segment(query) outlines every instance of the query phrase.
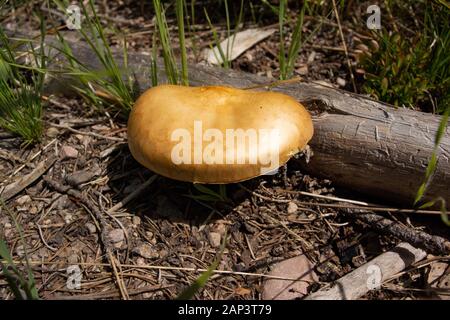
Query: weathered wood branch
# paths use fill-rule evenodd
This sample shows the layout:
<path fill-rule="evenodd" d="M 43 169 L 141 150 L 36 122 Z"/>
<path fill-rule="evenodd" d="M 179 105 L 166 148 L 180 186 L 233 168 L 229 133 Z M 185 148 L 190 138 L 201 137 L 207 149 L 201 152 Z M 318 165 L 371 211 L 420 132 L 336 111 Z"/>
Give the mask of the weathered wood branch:
<path fill-rule="evenodd" d="M 314 115 L 315 134 L 310 144 L 314 152 L 311 162 L 304 166 L 305 170 L 314 175 L 329 178 L 336 184 L 376 197 L 395 201 L 407 205 L 411 205 L 417 190 L 423 180 L 426 167 L 433 150 L 435 136 L 441 116 L 400 108 L 394 108 L 388 105 L 370 100 L 362 96 L 312 83 L 296 82 L 281 85 L 270 89 L 290 95 L 302 102 Z M 250 87 L 269 83 L 271 80 L 251 74 L 237 71 L 199 65 L 191 65 L 189 69 L 190 85 L 196 86 L 205 85 L 227 85 L 237 87 Z M 428 189 L 427 198 L 441 196 L 450 204 L 450 130 L 448 126 L 439 148 L 438 163 L 433 180 Z M 150 86 L 149 54 L 131 53 L 128 63 L 136 79 L 140 89 L 144 90 Z M 102 69 L 92 50 L 74 41 L 72 45 L 75 56 L 84 63 L 95 69 Z M 53 92 L 67 92 L 68 86 L 66 82 L 56 79 L 49 88 Z M 164 82 L 163 64 L 158 62 L 160 82 Z M 58 64 L 58 58 L 51 63 Z M 117 57 L 122 61 L 120 52 Z"/>
<path fill-rule="evenodd" d="M 448 255 L 450 252 L 450 242 L 446 239 L 442 237 L 434 235 L 431 235 L 421 230 L 417 230 L 386 218 L 380 215 L 373 213 L 368 213 L 363 210 L 353 209 L 348 208 L 344 209 L 349 215 L 349 217 L 356 219 L 369 225 L 373 229 L 380 233 L 394 236 L 403 241 L 405 241 L 418 248 L 425 250 L 430 253 L 437 255 Z"/>
<path fill-rule="evenodd" d="M 380 288 L 382 283 L 411 265 L 425 258 L 426 252 L 420 249 L 415 248 L 407 243 L 401 243 L 391 250 L 384 253 L 339 279 L 330 287 L 324 288 L 306 297 L 305 300 L 353 300 L 359 298 L 373 289 Z"/>

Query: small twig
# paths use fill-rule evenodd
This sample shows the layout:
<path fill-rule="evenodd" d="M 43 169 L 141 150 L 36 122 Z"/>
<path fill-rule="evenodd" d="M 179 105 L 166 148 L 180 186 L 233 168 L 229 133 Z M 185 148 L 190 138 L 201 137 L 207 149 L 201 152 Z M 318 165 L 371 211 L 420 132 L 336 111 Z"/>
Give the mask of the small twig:
<path fill-rule="evenodd" d="M 31 162 L 33 160 L 38 156 L 50 146 L 55 142 L 57 141 L 57 138 L 54 138 L 53 140 L 46 145 L 31 157 L 26 163 L 22 165 L 11 174 L 10 177 L 14 176 L 15 175 L 19 172 L 24 168 L 26 167 L 27 163 Z"/>
<path fill-rule="evenodd" d="M 373 213 L 365 213 L 355 209 L 345 209 L 350 216 L 367 224 L 372 228 L 381 233 L 389 234 L 409 243 L 414 246 L 420 248 L 437 255 L 448 255 L 450 252 L 450 242 L 442 237 L 431 235 L 423 231 L 413 229 Z"/>
<path fill-rule="evenodd" d="M 155 181 L 158 176 L 156 175 L 152 175 L 147 181 L 142 184 L 135 190 L 127 196 L 121 201 L 109 209 L 108 209 L 107 213 L 110 214 L 120 209 L 130 201 L 136 197 L 137 196 L 151 184 Z"/>
<path fill-rule="evenodd" d="M 333 7 L 336 17 L 336 21 L 337 19 L 339 33 L 342 41 L 347 64 L 349 71 L 351 80 L 353 87 L 354 92 L 357 93 L 357 89 L 351 65 L 348 51 L 343 32 L 341 23 L 335 0 L 332 0 Z"/>
<path fill-rule="evenodd" d="M 321 195 L 303 191 L 298 191 L 282 190 L 282 192 L 287 193 L 294 194 L 298 194 L 315 198 L 331 200 L 332 201 L 344 202 L 363 206 L 369 206 L 370 204 L 366 202 L 362 202 L 360 201 L 342 198 L 331 196 Z"/>
<path fill-rule="evenodd" d="M 404 213 L 413 213 L 420 214 L 437 215 L 441 215 L 441 212 L 437 210 L 431 210 L 409 209 L 404 209 L 385 207 L 380 207 L 366 206 L 368 207 L 360 206 L 351 206 L 344 204 L 319 203 L 309 202 L 301 202 L 297 201 L 296 203 L 301 205 L 305 205 L 325 207 L 336 208 L 355 209 L 368 212 L 370 211 L 377 212 L 381 212 Z"/>
<path fill-rule="evenodd" d="M 69 110 L 73 109 L 69 106 L 54 99 L 50 97 L 48 97 L 42 94 L 41 99 L 54 105 L 58 107 L 67 111 L 71 111 Z"/>
<path fill-rule="evenodd" d="M 49 123 L 49 125 L 55 127 L 65 129 L 78 134 L 92 136 L 98 138 L 105 139 L 113 141 L 123 142 L 126 140 L 122 138 L 112 137 L 106 136 L 92 132 L 87 132 L 78 130 L 65 125 L 61 125 L 53 123 Z"/>
<path fill-rule="evenodd" d="M 123 279 L 119 274 L 119 273 L 117 269 L 117 265 L 120 265 L 120 261 L 119 264 L 118 264 L 112 252 L 109 250 L 107 253 L 110 262 L 113 270 L 113 274 L 115 275 L 117 282 L 121 295 L 124 300 L 129 300 L 129 295 L 125 285 Z"/>
<path fill-rule="evenodd" d="M 248 247 L 252 258 L 255 260 L 256 260 L 256 257 L 254 253 L 250 242 L 246 234 L 244 234 L 244 237 L 246 241 Z"/>
<path fill-rule="evenodd" d="M 109 299 L 121 297 L 115 292 L 111 291 L 105 291 L 107 292 L 91 293 L 79 295 L 59 296 L 48 296 L 45 298 L 52 300 L 81 300 L 104 299 Z M 148 285 L 134 290 L 130 290 L 129 293 L 130 296 L 138 295 L 143 293 L 159 291 L 164 289 L 173 287 L 173 285 L 165 285 L 167 286 L 159 285 Z M 70 291 L 71 293 L 74 291 Z"/>
<path fill-rule="evenodd" d="M 55 157 L 52 157 L 40 162 L 33 171 L 5 187 L 3 191 L 0 196 L 6 201 L 13 197 L 26 188 L 34 182 L 40 177 L 53 165 L 57 158 Z"/>
<path fill-rule="evenodd" d="M 52 247 L 49 245 L 48 244 L 45 239 L 43 235 L 43 233 L 41 227 L 37 222 L 36 225 L 37 226 L 39 235 L 44 245 L 50 250 L 54 252 L 58 251 L 57 250 L 56 248 Z"/>

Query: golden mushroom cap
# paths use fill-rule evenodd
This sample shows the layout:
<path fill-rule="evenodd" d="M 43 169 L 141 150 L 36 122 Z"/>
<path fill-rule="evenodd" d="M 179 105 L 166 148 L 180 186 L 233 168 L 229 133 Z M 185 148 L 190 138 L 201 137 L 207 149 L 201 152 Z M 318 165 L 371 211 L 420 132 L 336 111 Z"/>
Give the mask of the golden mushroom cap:
<path fill-rule="evenodd" d="M 170 85 L 161 85 L 152 88 L 143 93 L 136 102 L 130 114 L 128 122 L 128 145 L 133 156 L 139 163 L 158 174 L 177 180 L 201 183 L 233 183 L 249 179 L 273 171 L 288 161 L 290 157 L 304 149 L 313 134 L 313 125 L 310 114 L 303 106 L 291 97 L 280 93 L 252 91 L 220 86 L 193 87 Z"/>

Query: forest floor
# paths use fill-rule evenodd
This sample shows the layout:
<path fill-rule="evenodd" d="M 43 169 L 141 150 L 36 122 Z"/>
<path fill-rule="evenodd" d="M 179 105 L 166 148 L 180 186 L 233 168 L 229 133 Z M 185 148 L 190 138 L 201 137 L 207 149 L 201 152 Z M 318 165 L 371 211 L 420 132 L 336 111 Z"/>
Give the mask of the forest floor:
<path fill-rule="evenodd" d="M 291 298 L 299 298 L 332 282 L 395 246 L 402 239 L 380 234 L 356 219 L 344 209 L 321 206 L 325 203 L 336 204 L 333 197 L 372 202 L 378 199 L 366 199 L 354 192 L 337 188 L 332 182 L 301 173 L 299 159 L 293 158 L 279 174 L 260 177 L 238 184 L 226 185 L 227 199 L 223 201 L 200 201 L 193 198 L 202 194 L 190 184 L 171 180 L 154 174 L 136 162 L 128 151 L 126 122 L 94 112 L 81 99 L 58 97 L 55 102 L 46 104 L 44 116 L 46 130 L 40 144 L 22 149 L 20 139 L 0 130 L 0 189 L 30 173 L 37 180 L 8 201 L 7 205 L 23 229 L 23 244 L 11 215 L 3 208 L 0 212 L 0 233 L 10 247 L 15 262 L 23 261 L 26 251 L 40 297 L 46 299 L 174 299 L 216 260 L 224 237 L 228 240 L 216 271 L 203 289 L 196 293 L 196 299 L 258 299 L 273 295 L 267 283 L 275 277 L 278 262 L 302 255 L 309 261 L 306 268 L 311 284 L 299 291 L 286 293 Z M 295 74 L 307 81 L 319 81 L 331 86 L 353 91 L 349 70 L 336 25 L 331 22 L 324 25 L 303 48 L 295 67 Z M 447 299 L 450 292 L 448 255 L 437 258 L 428 255 L 425 261 L 394 277 L 361 299 Z M 102 19 L 126 34 L 131 51 L 150 52 L 152 25 L 151 18 L 136 1 L 128 6 L 109 3 L 107 7 L 99 6 Z M 279 40 L 277 31 L 232 62 L 232 68 L 278 79 L 279 71 L 277 60 Z M 401 225 L 450 239 L 447 228 L 437 216 L 427 217 L 388 213 L 383 215 Z M 200 51 L 209 47 L 212 40 L 207 24 L 197 24 L 195 34 L 196 52 L 188 45 L 188 56 L 191 63 L 205 63 Z M 357 45 L 371 38 L 362 31 L 344 20 L 346 42 L 350 59 L 355 63 Z M 7 300 L 12 297 L 5 280 L 0 277 L 0 297 Z M 277 19 L 265 18 L 254 27 L 276 27 Z M 75 288 L 70 285 L 77 270 L 81 272 L 81 286 Z M 5 22 L 12 28 L 28 23 L 12 18 Z M 314 18 L 307 18 L 303 30 L 312 31 Z M 121 44 L 111 35 L 111 44 Z M 147 187 L 138 194 L 139 187 L 145 183 Z M 356 72 L 357 87 L 361 83 Z M 16 16 L 26 16 L 26 10 Z M 174 36 L 174 48 L 179 48 Z"/>

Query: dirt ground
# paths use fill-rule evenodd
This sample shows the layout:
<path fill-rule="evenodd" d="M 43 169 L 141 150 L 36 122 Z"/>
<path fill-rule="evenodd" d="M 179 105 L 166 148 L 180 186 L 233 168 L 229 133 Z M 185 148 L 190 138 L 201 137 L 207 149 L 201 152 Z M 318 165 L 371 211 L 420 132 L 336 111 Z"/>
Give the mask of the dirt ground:
<path fill-rule="evenodd" d="M 13 221 L 4 207 L 0 212 L 0 233 L 8 244 L 16 261 L 23 261 L 26 248 L 40 296 L 44 299 L 172 299 L 176 297 L 215 261 L 225 236 L 229 237 L 217 270 L 202 290 L 196 294 L 196 299 L 261 299 L 268 273 L 279 262 L 303 253 L 311 262 L 319 280 L 307 289 L 312 292 L 355 269 L 398 244 L 401 240 L 389 235 L 381 235 L 339 208 L 323 207 L 322 203 L 336 203 L 329 198 L 335 196 L 366 201 L 352 191 L 336 189 L 333 182 L 302 174 L 299 164 L 305 157 L 295 157 L 277 175 L 260 177 L 239 184 L 226 186 L 228 201 L 199 201 L 194 198 L 202 194 L 191 185 L 157 176 L 133 160 L 126 143 L 126 123 L 93 111 L 81 100 L 58 97 L 58 103 L 47 103 L 44 115 L 46 130 L 42 142 L 34 147 L 22 148 L 20 139 L 0 130 L 0 189 L 44 165 L 50 167 L 33 184 L 9 200 L 7 206 L 23 228 L 25 249 Z M 352 89 L 345 58 L 335 26 L 330 22 L 314 35 L 302 51 L 296 65 L 296 74 L 307 80 L 319 80 L 348 90 Z M 449 293 L 448 256 L 414 266 L 406 272 L 385 283 L 361 299 L 444 299 Z M 153 31 L 150 18 L 141 7 L 109 4 L 106 12 L 103 6 L 98 7 L 104 20 L 126 33 L 132 50 L 150 52 L 151 35 L 142 31 Z M 278 37 L 276 33 L 246 52 L 232 63 L 233 68 L 274 78 L 278 77 L 277 53 Z M 450 238 L 438 217 L 423 217 L 385 213 L 387 217 L 409 227 Z M 206 26 L 199 24 L 196 32 L 197 54 L 189 47 L 190 62 L 201 62 L 200 51 L 209 46 L 211 35 Z M 346 40 L 354 64 L 356 46 L 366 38 L 347 25 Z M 81 271 L 81 288 L 69 288 L 74 268 Z M 0 277 L 0 298 L 12 299 L 5 280 Z M 57 192 L 50 181 L 67 186 L 79 193 Z M 315 25 L 313 17 L 305 23 L 305 32 L 311 31 Z M 299 190 L 326 197 L 321 199 L 299 193 Z M 272 18 L 262 19 L 265 26 L 277 23 Z M 102 235 L 110 245 L 110 255 L 102 243 Z M 146 181 L 149 185 L 139 194 L 134 193 Z M 103 218 L 101 222 L 92 208 L 97 208 Z M 21 23 L 10 19 L 8 24 Z M 110 42 L 117 43 L 113 35 Z"/>

